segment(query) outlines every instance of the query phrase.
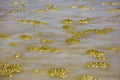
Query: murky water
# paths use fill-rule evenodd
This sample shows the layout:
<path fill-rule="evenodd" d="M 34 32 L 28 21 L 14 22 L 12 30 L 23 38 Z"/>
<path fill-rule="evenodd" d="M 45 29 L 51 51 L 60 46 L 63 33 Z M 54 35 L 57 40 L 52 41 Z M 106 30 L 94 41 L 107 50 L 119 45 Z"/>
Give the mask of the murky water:
<path fill-rule="evenodd" d="M 120 69 L 119 67 L 120 65 L 119 60 L 120 62 L 120 57 L 119 50 L 109 50 L 108 47 L 115 46 L 120 47 L 120 43 L 119 39 L 120 35 L 120 18 L 116 17 L 120 13 L 120 9 L 117 11 L 110 12 L 107 10 L 112 9 L 116 9 L 120 7 L 120 1 L 118 0 L 106 0 L 109 1 L 115 1 L 119 2 L 119 4 L 117 5 L 111 5 L 109 4 L 101 5 L 102 2 L 105 2 L 105 0 L 84 0 L 86 1 L 78 0 L 15 0 L 13 1 L 17 1 L 22 3 L 11 4 L 12 0 L 0 0 L 0 19 L 3 20 L 7 20 L 5 21 L 1 21 L 0 24 L 0 34 L 7 34 L 11 36 L 11 38 L 6 39 L 0 38 L 0 62 L 2 62 L 10 64 L 19 64 L 23 65 L 24 69 L 24 71 L 23 72 L 18 74 L 14 74 L 12 78 L 6 77 L 0 77 L 0 80 L 27 80 L 25 79 L 34 80 L 77 80 L 73 77 L 78 76 L 84 74 L 93 75 L 99 78 L 101 78 L 101 80 L 120 80 Z M 90 49 L 96 49 L 107 53 L 105 63 L 106 61 L 109 65 L 110 63 L 110 68 L 106 69 L 96 69 L 86 68 L 84 67 L 87 62 L 101 61 L 86 54 L 86 51 Z M 73 35 L 68 32 L 73 32 L 84 31 L 90 29 L 103 29 L 106 28 L 110 28 L 114 29 L 114 30 L 105 34 L 98 34 L 92 33 L 81 38 L 80 39 L 80 43 L 71 45 L 66 42 L 66 39 L 72 36 Z M 68 77 L 64 79 L 60 79 L 52 77 L 51 77 L 47 74 L 47 70 L 55 67 L 60 67 L 65 68 L 70 70 L 69 75 Z M 47 45 L 61 49 L 61 52 L 57 53 L 49 52 L 48 53 L 36 51 L 30 51 L 26 49 L 26 47 L 32 45 Z M 63 24 L 60 21 L 64 19 L 71 19 L 75 22 L 71 25 L 74 28 L 71 30 L 66 30 L 62 28 Z M 23 23 L 18 21 L 21 20 L 36 20 L 44 22 L 47 22 L 47 24 L 41 24 L 37 26 L 33 25 L 33 23 Z M 52 44 L 46 43 L 44 43 L 40 41 L 41 38 L 45 38 L 56 41 Z M 89 17 L 93 19 L 93 20 L 86 24 L 80 24 L 79 21 L 87 18 Z M 32 40 L 23 40 L 19 37 L 24 34 L 24 35 L 31 35 L 33 38 Z M 58 8 L 58 11 L 52 9 L 54 9 L 55 8 L 51 8 L 46 11 L 46 4 L 49 4 L 48 3 L 52 4 Z M 16 12 L 11 12 L 11 11 L 16 8 L 20 8 L 25 9 L 27 10 L 24 12 L 20 11 Z M 71 8 L 71 6 L 78 6 L 83 5 L 89 7 L 85 9 L 81 8 Z M 17 42 L 19 45 L 15 47 L 9 45 L 13 42 Z M 22 56 L 19 58 L 15 58 L 15 54 L 19 54 Z M 44 11 L 45 12 L 37 12 L 35 11 L 39 9 L 40 9 Z M 39 72 L 34 72 L 35 69 L 39 70 Z M 42 35 L 39 35 L 41 31 Z"/>

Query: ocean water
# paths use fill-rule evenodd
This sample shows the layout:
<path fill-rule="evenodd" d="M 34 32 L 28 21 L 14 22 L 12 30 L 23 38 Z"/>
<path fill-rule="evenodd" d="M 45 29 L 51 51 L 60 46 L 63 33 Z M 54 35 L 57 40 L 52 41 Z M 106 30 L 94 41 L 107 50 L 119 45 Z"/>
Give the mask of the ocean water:
<path fill-rule="evenodd" d="M 120 14 L 120 1 L 118 0 L 63 0 L 0 0 L 0 20 L 6 20 L 0 22 L 0 34 L 7 34 L 11 36 L 12 37 L 7 39 L 1 38 L 0 39 L 0 62 L 6 63 L 9 64 L 20 64 L 22 65 L 24 69 L 22 73 L 15 74 L 14 73 L 12 78 L 0 76 L 0 80 L 55 80 L 78 80 L 74 77 L 79 76 L 85 74 L 96 76 L 102 80 L 120 80 L 120 55 L 119 50 L 109 50 L 108 47 L 115 46 L 119 47 L 120 48 L 120 18 L 116 16 Z M 71 19 L 75 22 L 74 23 L 70 25 L 74 28 L 70 30 L 71 32 L 75 32 L 84 31 L 90 29 L 99 29 L 110 28 L 114 29 L 114 30 L 105 34 L 97 34 L 93 33 L 80 38 L 80 43 L 76 44 L 68 44 L 65 40 L 73 35 L 68 32 L 70 31 L 62 28 L 63 24 L 61 20 L 65 19 Z M 107 62 L 109 64 L 109 68 L 107 69 L 100 69 L 86 68 L 85 65 L 88 62 L 96 62 L 101 61 L 86 54 L 86 51 L 90 49 L 96 49 L 100 51 L 106 52 L 106 60 L 103 62 Z M 61 52 L 57 53 L 49 52 L 30 51 L 26 49 L 26 47 L 32 45 L 46 45 L 61 49 Z M 68 77 L 62 79 L 51 77 L 47 73 L 49 69 L 53 68 L 57 68 L 55 67 L 65 68 L 69 70 Z M 36 26 L 31 23 L 23 23 L 18 21 L 21 20 L 36 20 L 40 21 L 47 22 L 47 24 L 41 24 L 37 26 Z M 47 11 L 46 10 L 46 4 L 52 4 L 57 7 L 59 11 L 53 10 L 53 8 Z M 46 38 L 51 40 L 55 40 L 55 43 L 51 44 L 47 43 L 44 43 L 39 40 L 43 38 Z M 94 19 L 87 24 L 81 24 L 80 25 L 79 20 L 87 19 L 85 18 L 90 18 Z M 31 40 L 22 40 L 19 35 L 29 35 L 33 37 L 33 39 Z M 107 1 L 118 2 L 118 4 L 116 5 L 104 4 L 106 5 L 101 5 L 101 3 Z M 80 5 L 87 6 L 88 6 L 88 8 L 84 10 L 85 9 L 75 8 L 71 8 L 71 6 L 82 6 Z M 22 11 L 15 12 L 11 12 L 12 10 L 17 8 L 24 9 L 26 9 L 26 12 L 20 12 Z M 13 42 L 17 42 L 19 45 L 15 47 L 9 45 Z M 15 54 L 19 54 L 22 56 L 19 58 L 15 58 Z M 108 10 L 111 9 L 118 9 L 117 11 L 109 12 Z M 37 12 L 35 11 L 39 9 L 43 10 L 46 12 Z M 15 4 L 10 3 L 14 1 L 19 2 Z M 39 70 L 39 72 L 34 72 L 35 70 Z M 39 33 L 43 33 L 41 37 Z M 90 8 L 94 8 L 93 10 Z"/>

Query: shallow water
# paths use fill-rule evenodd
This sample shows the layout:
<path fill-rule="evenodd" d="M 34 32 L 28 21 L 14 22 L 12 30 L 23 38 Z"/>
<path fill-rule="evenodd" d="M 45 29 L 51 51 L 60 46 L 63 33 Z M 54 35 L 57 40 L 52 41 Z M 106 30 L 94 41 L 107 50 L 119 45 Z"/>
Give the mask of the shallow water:
<path fill-rule="evenodd" d="M 27 11 L 25 12 L 15 12 L 11 13 L 11 9 L 12 10 L 21 6 L 20 4 L 11 4 L 12 0 L 0 0 L 0 19 L 5 20 L 7 21 L 3 22 L 0 22 L 0 33 L 8 34 L 13 37 L 9 39 L 6 39 L 0 38 L 0 62 L 11 64 L 19 64 L 23 65 L 24 69 L 24 71 L 23 72 L 18 74 L 14 74 L 12 78 L 6 77 L 0 77 L 0 80 L 27 80 L 25 79 L 34 80 L 76 80 L 74 77 L 84 74 L 93 75 L 99 78 L 101 78 L 101 80 L 120 80 L 120 67 L 119 69 L 120 63 L 120 57 L 119 50 L 108 50 L 108 47 L 113 46 L 115 46 L 120 47 L 120 43 L 119 39 L 120 35 L 120 18 L 116 17 L 119 13 L 120 15 L 120 10 L 117 12 L 109 12 L 106 10 L 111 9 L 115 9 L 119 7 L 120 7 L 120 4 L 118 5 L 106 5 L 102 6 L 101 3 L 106 0 L 85 0 L 84 1 L 80 0 L 14 0 L 15 1 L 19 1 L 28 5 L 22 7 L 23 9 L 27 9 Z M 79 39 L 82 41 L 78 44 L 72 45 L 66 43 L 66 39 L 70 37 L 71 36 L 73 36 L 66 31 L 68 30 L 63 29 L 62 26 L 61 20 L 65 19 L 69 19 L 67 18 L 74 20 L 74 23 L 72 24 L 73 28 L 74 29 L 70 31 L 78 32 L 76 31 L 82 31 L 90 29 L 95 29 L 112 28 L 115 30 L 106 34 L 97 34 L 93 33 Z M 86 54 L 86 50 L 88 50 L 89 49 L 96 49 L 107 53 L 105 62 L 106 62 L 110 64 L 110 68 L 106 69 L 97 69 L 85 68 L 84 65 L 88 62 L 101 61 Z M 26 50 L 26 46 L 30 46 L 28 45 L 47 45 L 62 49 L 60 53 L 53 53 L 37 52 L 33 52 Z M 59 79 L 57 78 L 51 77 L 47 74 L 47 70 L 55 67 L 60 67 L 65 68 L 70 70 L 69 76 L 67 78 L 63 79 Z M 35 11 L 39 9 L 46 10 L 45 6 L 48 2 L 58 7 L 59 11 L 47 11 L 42 13 L 38 13 Z M 44 21 L 42 22 L 46 22 L 49 24 L 41 24 L 37 26 L 32 25 L 34 24 L 28 23 L 22 23 L 17 20 L 21 20 L 22 19 L 33 20 Z M 40 42 L 41 36 L 38 35 L 39 31 L 43 33 L 42 37 L 47 38 L 53 40 L 55 40 L 55 43 L 51 44 Z M 96 8 L 93 10 L 82 10 L 78 8 L 71 8 L 71 6 L 81 6 L 79 5 L 83 5 Z M 25 34 L 33 36 L 34 40 L 23 40 L 19 37 L 23 34 Z M 80 20 L 88 18 L 89 17 L 96 19 L 86 24 L 80 24 L 79 21 Z M 19 46 L 15 47 L 13 47 L 9 45 L 11 42 L 15 42 L 19 43 Z M 15 58 L 14 55 L 16 54 L 18 53 L 23 56 L 19 58 Z M 119 0 L 107 0 L 108 1 L 116 1 L 120 3 L 120 2 Z M 34 72 L 37 68 L 40 72 Z"/>

